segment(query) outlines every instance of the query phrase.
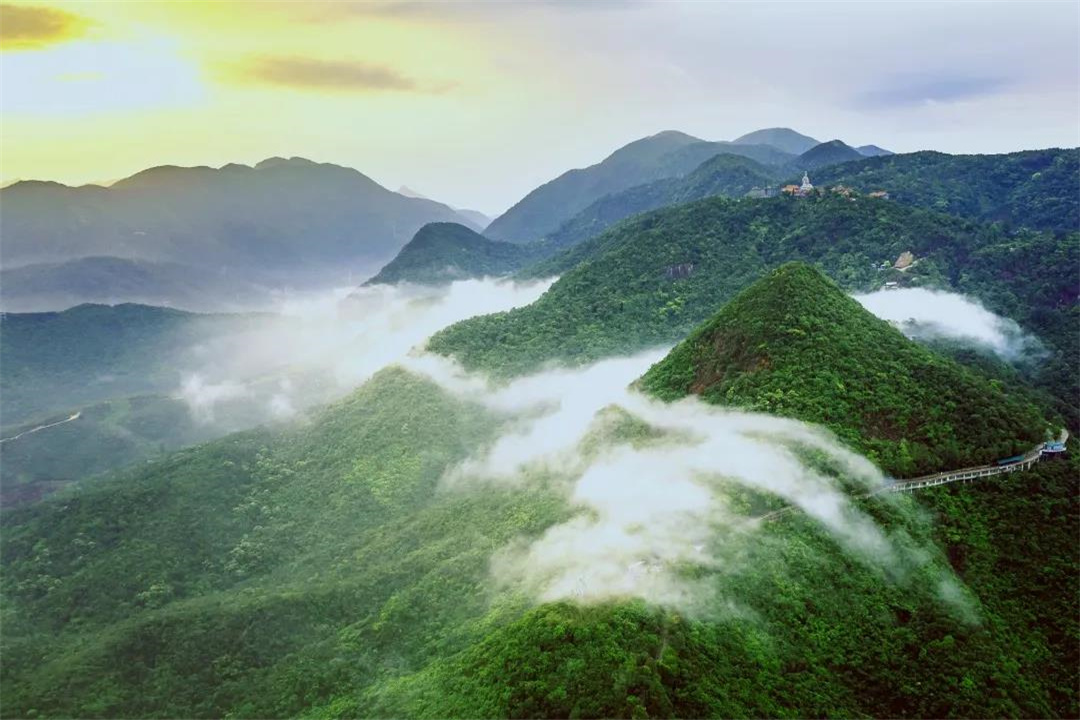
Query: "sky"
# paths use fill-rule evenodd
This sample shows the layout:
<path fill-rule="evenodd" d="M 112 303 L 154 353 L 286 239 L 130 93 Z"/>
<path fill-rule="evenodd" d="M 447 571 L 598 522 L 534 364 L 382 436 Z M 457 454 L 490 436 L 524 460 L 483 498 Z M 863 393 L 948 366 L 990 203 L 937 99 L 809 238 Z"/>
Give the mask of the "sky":
<path fill-rule="evenodd" d="M 751 2 L 596 0 L 508 2 L 339 1 L 83 2 L 0 2 L 0 180 L 49 179 L 74 184 L 111 181 L 155 165 L 253 164 L 269 156 L 297 156 L 354 167 L 393 190 L 402 185 L 448 204 L 497 215 L 534 188 L 569 169 L 595 163 L 628 141 L 673 128 L 710 140 L 731 139 L 761 127 L 788 126 L 823 141 L 839 138 L 853 145 L 873 143 L 895 151 L 999 152 L 1080 144 L 1080 2 Z"/>

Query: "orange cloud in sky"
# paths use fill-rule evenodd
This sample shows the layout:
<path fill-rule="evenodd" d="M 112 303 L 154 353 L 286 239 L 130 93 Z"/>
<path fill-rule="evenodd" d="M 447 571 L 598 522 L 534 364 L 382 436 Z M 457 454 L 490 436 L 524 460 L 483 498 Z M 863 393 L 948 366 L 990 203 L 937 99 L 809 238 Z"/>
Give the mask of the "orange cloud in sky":
<path fill-rule="evenodd" d="M 293 56 L 289 57 L 262 57 L 235 67 L 229 74 L 232 78 L 300 89 L 305 89 L 358 92 L 397 91 L 427 93 L 436 93 L 450 89 L 448 85 L 426 85 L 390 67 L 356 61 L 335 61 Z"/>
<path fill-rule="evenodd" d="M 80 37 L 90 28 L 91 22 L 85 17 L 57 9 L 37 6 L 22 6 L 5 3 L 0 3 L 0 50 L 25 50 L 45 47 Z"/>

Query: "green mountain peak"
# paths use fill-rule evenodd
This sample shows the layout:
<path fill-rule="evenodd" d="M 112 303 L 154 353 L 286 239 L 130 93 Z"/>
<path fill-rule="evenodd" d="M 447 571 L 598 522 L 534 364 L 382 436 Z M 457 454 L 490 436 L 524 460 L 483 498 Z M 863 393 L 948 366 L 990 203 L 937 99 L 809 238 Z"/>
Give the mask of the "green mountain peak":
<path fill-rule="evenodd" d="M 694 393 L 707 402 L 730 405 L 822 424 L 897 476 L 909 476 L 992 461 L 1021 452 L 1043 439 L 1045 424 L 1035 406 L 1019 395 L 1008 393 L 985 378 L 907 339 L 888 323 L 874 316 L 809 264 L 794 262 L 782 265 L 740 293 L 648 371 L 641 380 L 642 389 L 668 401 Z"/>

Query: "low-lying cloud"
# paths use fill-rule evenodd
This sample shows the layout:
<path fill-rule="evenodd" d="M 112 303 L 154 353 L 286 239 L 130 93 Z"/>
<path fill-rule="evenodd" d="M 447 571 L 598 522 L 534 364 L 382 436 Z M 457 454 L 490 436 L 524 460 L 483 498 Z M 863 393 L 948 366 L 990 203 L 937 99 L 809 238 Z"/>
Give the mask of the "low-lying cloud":
<path fill-rule="evenodd" d="M 944 291 L 919 288 L 907 288 L 895 290 L 884 290 L 873 293 L 854 296 L 865 308 L 877 316 L 894 324 L 909 337 L 915 339 L 948 338 L 985 347 L 1007 360 L 1013 361 L 1043 352 L 1038 340 L 1024 332 L 1015 321 L 996 315 L 977 302 L 961 295 Z"/>
<path fill-rule="evenodd" d="M 398 364 L 468 401 L 483 404 L 503 419 L 502 434 L 444 475 L 442 492 L 484 491 L 484 487 L 539 488 L 562 495 L 571 515 L 538 536 L 520 538 L 493 552 L 491 570 L 494 586 L 525 593 L 537 602 L 560 600 L 586 603 L 635 598 L 697 614 L 747 611 L 717 578 L 742 570 L 732 564 L 733 549 L 761 540 L 776 541 L 761 514 L 789 504 L 815 521 L 845 553 L 899 581 L 916 570 L 943 589 L 959 587 L 949 571 L 934 563 L 935 555 L 891 534 L 858 508 L 852 496 L 882 490 L 889 482 L 871 462 L 849 450 L 826 430 L 792 420 L 710 406 L 693 398 L 665 405 L 636 391 L 632 383 L 669 350 L 658 348 L 573 369 L 553 368 L 499 385 L 463 369 L 453 361 L 421 350 L 428 336 L 458 320 L 531 303 L 545 291 L 551 281 L 530 284 L 470 279 L 439 288 L 376 286 L 362 288 L 343 301 L 343 293 L 308 297 L 282 304 L 279 316 L 231 338 L 227 344 L 203 346 L 181 391 L 196 417 L 212 421 L 220 408 L 239 402 L 259 405 L 262 418 L 291 419 L 311 405 L 345 394 L 385 366 Z M 961 592 L 939 592 L 945 604 L 969 615 Z M 886 492 L 873 502 L 902 502 Z"/>
<path fill-rule="evenodd" d="M 187 401 L 195 418 L 206 423 L 219 419 L 218 407 L 240 398 L 259 405 L 268 419 L 287 419 L 315 404 L 330 401 L 357 387 L 380 369 L 403 359 L 410 351 L 424 343 L 435 332 L 465 318 L 525 305 L 540 297 L 553 280 L 525 284 L 484 279 L 460 281 L 444 287 L 398 286 L 373 286 L 282 298 L 274 313 L 250 322 L 241 315 L 235 332 L 194 345 L 187 357 L 176 360 L 183 382 L 175 395 Z"/>
<path fill-rule="evenodd" d="M 733 607 L 731 598 L 718 597 L 714 574 L 728 572 L 729 544 L 748 540 L 761 530 L 762 521 L 746 515 L 735 494 L 746 492 L 792 505 L 818 522 L 840 546 L 862 561 L 898 578 L 910 567 L 925 566 L 930 556 L 897 542 L 851 502 L 852 488 L 867 494 L 885 488 L 889 482 L 871 462 L 846 448 L 825 430 L 796 421 L 711 406 L 692 398 L 666 405 L 627 387 L 666 353 L 663 348 L 628 357 L 605 360 L 577 370 L 554 369 L 492 388 L 445 359 L 424 355 L 407 357 L 403 364 L 455 393 L 512 417 L 505 432 L 495 442 L 446 474 L 443 484 L 449 493 L 491 483 L 517 487 L 536 481 L 550 484 L 552 476 L 567 478 L 563 492 L 576 514 L 535 538 L 524 538 L 495 553 L 491 570 L 497 585 L 523 588 L 540 602 L 567 600 L 587 603 L 635 597 L 690 613 Z M 641 445 L 617 440 L 589 453 L 587 440 L 615 407 L 634 422 L 645 423 L 656 438 Z M 959 607 L 956 594 L 942 599 Z M 952 581 L 946 572 L 941 587 Z"/>

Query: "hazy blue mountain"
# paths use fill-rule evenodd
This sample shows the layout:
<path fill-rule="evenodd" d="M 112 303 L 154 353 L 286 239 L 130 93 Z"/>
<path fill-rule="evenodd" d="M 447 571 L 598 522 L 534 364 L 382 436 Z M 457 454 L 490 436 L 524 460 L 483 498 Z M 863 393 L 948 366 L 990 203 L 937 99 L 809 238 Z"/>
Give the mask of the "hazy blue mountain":
<path fill-rule="evenodd" d="M 862 155 L 868 157 L 875 157 L 880 156 L 893 155 L 893 152 L 872 144 L 868 145 L 859 146 L 855 149 Z"/>
<path fill-rule="evenodd" d="M 466 224 L 470 224 L 481 230 L 491 223 L 492 218 L 479 211 L 459 208 L 451 206 L 454 210 L 466 220 Z M 407 186 L 402 185 L 396 192 L 406 197 L 425 199 L 431 199 Z"/>
<path fill-rule="evenodd" d="M 858 151 L 839 140 L 833 140 L 815 146 L 790 162 L 790 167 L 798 172 L 815 170 L 822 167 L 861 159 L 865 157 Z"/>
<path fill-rule="evenodd" d="M 466 209 L 455 208 L 455 211 L 465 219 L 470 224 L 474 226 L 479 230 L 483 230 L 491 223 L 492 219 L 487 215 L 479 211 Z"/>
<path fill-rule="evenodd" d="M 608 195 L 596 201 L 569 220 L 546 238 L 551 253 L 574 245 L 598 234 L 617 222 L 633 215 L 662 207 L 713 196 L 742 197 L 753 188 L 775 185 L 780 176 L 776 169 L 745 157 L 723 153 L 712 156 L 685 177 L 660 180 Z"/>
<path fill-rule="evenodd" d="M 769 145 L 794 155 L 800 155 L 820 143 L 820 141 L 797 132 L 789 128 L 778 128 L 760 129 L 743 135 L 733 141 L 737 144 L 748 145 Z"/>
<path fill-rule="evenodd" d="M 206 311 L 257 306 L 267 300 L 267 289 L 224 272 L 167 261 L 162 262 L 112 257 L 86 257 L 61 262 L 33 264 L 0 271 L 0 308 L 6 312 L 39 312 L 65 309 L 84 303 L 101 303 L 110 304 L 130 302 L 153 305 L 162 305 L 200 311 Z"/>
<path fill-rule="evenodd" d="M 604 196 L 660 179 L 683 176 L 711 157 L 722 152 L 750 157 L 759 161 L 779 165 L 791 159 L 791 155 L 770 146 L 707 142 L 677 131 L 665 131 L 624 146 L 599 163 L 587 168 L 571 170 L 534 190 L 488 226 L 484 233 L 491 238 L 511 242 L 527 242 L 541 239 L 557 229 L 561 224 Z"/>
<path fill-rule="evenodd" d="M 258 314 L 198 314 L 173 309 L 132 304 L 111 306 L 86 304 L 60 312 L 6 313 L 0 319 L 0 391 L 3 397 L 3 424 L 7 426 L 39 419 L 56 412 L 122 396 L 173 391 L 179 387 L 186 361 L 197 358 L 217 341 L 241 341 L 246 331 L 267 326 L 271 316 Z"/>
<path fill-rule="evenodd" d="M 389 259 L 427 222 L 463 220 L 453 209 L 433 201 L 404 197 L 383 187 L 354 169 L 295 158 L 270 158 L 253 167 L 231 164 L 220 168 L 163 166 L 146 170 L 108 186 L 69 187 L 55 183 L 21 182 L 0 190 L 4 213 L 0 254 L 4 267 L 105 256 L 183 264 L 246 281 L 283 286 L 349 282 L 350 273 L 367 274 Z"/>

